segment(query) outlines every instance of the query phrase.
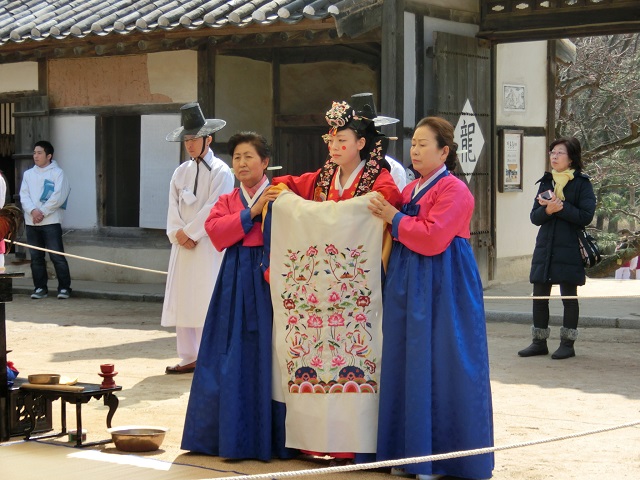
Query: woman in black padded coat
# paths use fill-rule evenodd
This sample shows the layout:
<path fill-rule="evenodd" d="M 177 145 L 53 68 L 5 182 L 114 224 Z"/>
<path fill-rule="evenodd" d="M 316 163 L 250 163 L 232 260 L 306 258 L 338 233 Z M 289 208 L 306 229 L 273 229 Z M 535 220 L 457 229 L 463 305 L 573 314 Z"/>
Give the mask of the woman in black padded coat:
<path fill-rule="evenodd" d="M 533 284 L 533 297 L 541 297 L 550 296 L 552 284 L 559 284 L 561 296 L 577 296 L 577 286 L 585 284 L 585 271 L 580 252 L 577 232 L 591 223 L 595 210 L 596 201 L 592 186 L 588 176 L 582 173 L 581 145 L 575 137 L 565 137 L 552 142 L 549 149 L 551 172 L 546 172 L 539 182 L 539 189 L 530 216 L 532 223 L 540 226 L 533 255 L 529 281 Z M 525 357 L 548 354 L 547 340 L 550 334 L 549 323 L 549 301 L 545 299 L 533 300 L 533 320 L 532 333 L 533 341 L 530 346 L 518 352 L 518 356 Z M 574 343 L 578 335 L 579 304 L 577 299 L 563 299 L 564 312 L 563 325 L 560 330 L 560 346 L 552 355 L 552 359 L 565 359 L 575 356 Z"/>

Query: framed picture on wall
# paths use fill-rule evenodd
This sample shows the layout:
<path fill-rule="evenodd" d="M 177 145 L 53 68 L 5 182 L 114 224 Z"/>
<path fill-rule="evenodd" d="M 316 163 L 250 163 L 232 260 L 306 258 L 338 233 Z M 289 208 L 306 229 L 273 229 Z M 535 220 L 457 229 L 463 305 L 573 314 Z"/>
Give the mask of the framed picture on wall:
<path fill-rule="evenodd" d="M 526 89 L 524 85 L 503 84 L 503 108 L 505 111 L 522 112 L 526 112 Z"/>
<path fill-rule="evenodd" d="M 510 130 L 504 129 L 499 132 L 499 192 L 523 191 L 523 146 L 524 130 Z"/>

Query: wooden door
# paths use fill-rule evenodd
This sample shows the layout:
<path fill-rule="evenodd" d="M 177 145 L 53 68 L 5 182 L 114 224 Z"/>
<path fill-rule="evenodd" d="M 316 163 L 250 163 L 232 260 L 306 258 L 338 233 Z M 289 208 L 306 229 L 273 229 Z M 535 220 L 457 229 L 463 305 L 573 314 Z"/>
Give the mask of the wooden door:
<path fill-rule="evenodd" d="M 15 152 L 13 156 L 14 162 L 15 196 L 14 196 L 16 205 L 21 208 L 19 192 L 24 172 L 33 166 L 33 149 L 35 142 L 42 140 L 49 140 L 49 104 L 47 96 L 27 96 L 16 100 L 13 116 L 15 125 Z M 15 246 L 14 251 L 18 259 L 26 259 L 25 247 Z M 27 241 L 22 234 L 16 239 L 23 242 Z"/>
<path fill-rule="evenodd" d="M 471 224 L 471 242 L 482 280 L 485 283 L 494 277 L 494 245 L 495 235 L 493 182 L 491 172 L 495 171 L 493 167 L 491 109 L 491 74 L 490 49 L 479 45 L 478 39 L 439 32 L 434 32 L 434 38 L 435 114 L 449 120 L 456 128 L 456 141 L 459 146 L 459 164 L 454 173 L 466 182 L 475 198 L 475 209 Z"/>
<path fill-rule="evenodd" d="M 49 104 L 47 96 L 30 96 L 21 98 L 16 101 L 15 110 L 13 114 L 15 121 L 15 153 L 13 157 L 15 161 L 15 179 L 16 191 L 19 192 L 23 174 L 25 171 L 33 166 L 33 147 L 35 142 L 42 140 L 50 140 L 49 135 Z"/>
<path fill-rule="evenodd" d="M 329 128 L 323 127 L 286 127 L 277 129 L 277 151 L 271 165 L 282 166 L 282 169 L 273 171 L 273 176 L 288 175 L 299 175 L 303 173 L 315 171 L 323 165 L 327 159 L 328 153 L 328 149 L 321 136 L 326 133 Z"/>

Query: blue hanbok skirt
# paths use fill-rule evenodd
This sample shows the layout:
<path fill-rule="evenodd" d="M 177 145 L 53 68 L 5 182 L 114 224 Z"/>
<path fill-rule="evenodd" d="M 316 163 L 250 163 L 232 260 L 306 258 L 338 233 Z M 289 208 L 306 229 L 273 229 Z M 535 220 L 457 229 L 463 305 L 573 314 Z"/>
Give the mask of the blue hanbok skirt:
<path fill-rule="evenodd" d="M 436 256 L 424 256 L 412 251 L 399 242 L 394 242 L 383 294 L 383 348 L 382 355 L 377 460 L 398 459 L 489 447 L 493 446 L 493 425 L 487 342 L 482 286 L 470 243 L 465 239 L 456 237 L 446 251 Z M 491 478 L 494 465 L 493 453 L 432 462 L 404 465 L 405 471 L 414 474 L 441 474 L 473 479 Z"/>
<path fill-rule="evenodd" d="M 226 250 L 206 318 L 189 399 L 181 447 L 186 450 L 228 458 L 268 460 L 275 457 L 286 458 L 293 456 L 293 451 L 284 447 L 284 436 L 285 404 L 272 401 L 271 373 L 272 369 L 272 311 L 269 286 L 264 279 L 260 264 L 263 252 L 263 247 L 244 247 L 238 244 Z"/>

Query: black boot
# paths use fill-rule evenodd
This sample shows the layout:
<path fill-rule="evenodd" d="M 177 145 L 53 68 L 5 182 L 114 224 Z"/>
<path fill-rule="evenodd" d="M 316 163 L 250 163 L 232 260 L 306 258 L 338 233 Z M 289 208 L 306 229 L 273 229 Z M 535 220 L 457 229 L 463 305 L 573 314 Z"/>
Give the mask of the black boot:
<path fill-rule="evenodd" d="M 575 356 L 574 343 L 577 338 L 578 334 L 578 330 L 569 328 L 561 327 L 560 332 L 561 340 L 559 348 L 552 354 L 552 359 L 566 359 Z"/>
<path fill-rule="evenodd" d="M 542 355 L 546 355 L 549 353 L 547 345 L 547 339 L 550 333 L 550 329 L 537 328 L 532 326 L 532 335 L 533 341 L 530 346 L 518 352 L 518 355 L 522 357 L 526 357 Z"/>

